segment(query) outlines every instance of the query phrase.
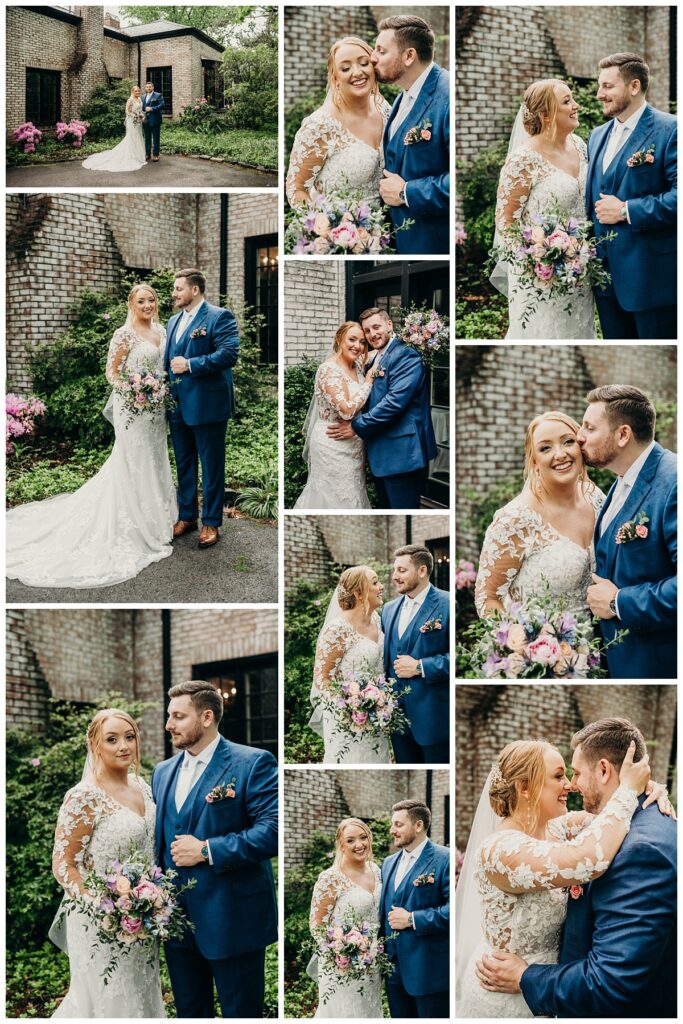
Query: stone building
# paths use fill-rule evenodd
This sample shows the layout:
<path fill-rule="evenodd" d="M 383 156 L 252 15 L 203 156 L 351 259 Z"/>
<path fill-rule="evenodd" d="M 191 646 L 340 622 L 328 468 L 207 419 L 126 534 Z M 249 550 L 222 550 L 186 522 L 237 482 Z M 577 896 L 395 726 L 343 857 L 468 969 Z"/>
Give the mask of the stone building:
<path fill-rule="evenodd" d="M 456 7 L 456 158 L 467 162 L 493 143 L 509 138 L 513 119 L 524 91 L 531 82 L 541 78 L 570 76 L 582 84 L 596 78 L 598 61 L 608 54 L 620 51 L 634 51 L 642 54 L 650 67 L 651 81 L 648 99 L 653 106 L 668 112 L 670 102 L 676 98 L 676 6 L 575 6 L 549 5 Z"/>
<path fill-rule="evenodd" d="M 464 851 L 479 797 L 492 764 L 501 750 L 510 742 L 521 739 L 543 739 L 557 746 L 566 759 L 570 753 L 571 736 L 586 724 L 604 717 L 618 716 L 627 717 L 639 727 L 647 742 L 653 778 L 670 785 L 676 762 L 676 686 L 639 684 L 561 685 L 546 684 L 494 685 L 489 683 L 456 686 L 456 845 Z"/>
<path fill-rule="evenodd" d="M 541 412 L 558 409 L 582 421 L 587 392 L 599 385 L 617 382 L 642 387 L 654 401 L 676 402 L 677 354 L 675 345 L 626 346 L 597 344 L 578 346 L 473 345 L 456 347 L 456 391 L 455 404 L 456 458 L 456 534 L 458 555 L 477 559 L 476 532 L 472 519 L 479 502 L 497 485 L 521 473 L 524 460 L 524 439 L 528 423 Z M 669 448 L 676 447 L 676 424 L 659 439 Z"/>
<path fill-rule="evenodd" d="M 53 128 L 57 121 L 67 121 L 79 116 L 82 105 L 89 100 L 96 86 L 128 79 L 144 88 L 145 81 L 152 81 L 165 100 L 165 116 L 174 119 L 180 115 L 184 106 L 202 97 L 214 99 L 219 95 L 219 71 L 224 47 L 201 30 L 163 20 L 137 26 L 121 27 L 116 19 L 104 13 L 104 7 L 85 4 L 78 6 L 7 6 L 6 11 L 6 76 L 7 90 L 6 127 L 11 130 L 25 121 L 31 121 L 39 128 Z"/>
<path fill-rule="evenodd" d="M 231 740 L 271 750 L 277 756 L 278 610 L 260 608 L 255 629 L 255 613 L 249 609 L 110 610 L 85 608 L 77 609 L 8 609 L 6 620 L 6 727 L 41 732 L 49 717 L 49 699 L 86 705 L 115 690 L 130 699 L 153 702 L 155 707 L 142 716 L 143 755 L 158 760 L 172 753 L 164 728 L 168 688 L 191 678 L 213 680 L 223 691 L 226 709 L 220 731 Z"/>
<path fill-rule="evenodd" d="M 284 322 L 284 360 L 287 367 L 309 358 L 318 362 L 329 356 L 337 328 L 347 319 L 356 319 L 363 310 L 375 306 L 389 310 L 424 304 L 447 316 L 449 311 L 449 260 L 302 260 L 286 262 L 284 290 L 285 311 Z M 449 389 L 450 364 L 448 351 L 430 371 L 431 413 L 439 452 L 430 467 L 429 479 L 424 497 L 425 505 L 449 507 L 450 424 Z"/>
<path fill-rule="evenodd" d="M 427 5 L 414 8 L 345 5 L 336 7 L 291 6 L 285 7 L 285 39 L 284 58 L 287 71 L 285 78 L 285 111 L 304 97 L 320 94 L 327 85 L 327 55 L 332 44 L 338 39 L 348 36 L 358 36 L 373 45 L 377 34 L 377 26 L 382 19 L 399 13 L 417 13 L 430 24 L 436 36 L 435 59 L 440 66 L 448 68 L 449 62 L 450 7 L 446 5 Z"/>
<path fill-rule="evenodd" d="M 132 272 L 142 280 L 152 269 L 200 266 L 207 275 L 207 300 L 216 304 L 227 299 L 247 303 L 266 316 L 261 332 L 262 359 L 270 364 L 277 361 L 278 238 L 277 233 L 277 197 L 257 193 L 170 194 L 126 193 L 76 194 L 13 194 L 7 197 L 6 212 L 7 240 L 7 374 L 10 387 L 21 393 L 31 389 L 31 350 L 52 343 L 72 321 L 69 307 L 83 289 L 115 291 L 123 271 Z"/>
<path fill-rule="evenodd" d="M 449 772 L 445 770 L 314 770 L 296 770 L 286 769 L 284 773 L 284 819 L 285 871 L 306 864 L 307 845 L 314 832 L 325 832 L 333 836 L 341 819 L 352 816 L 365 820 L 376 818 L 389 818 L 392 805 L 404 799 L 422 799 L 432 812 L 430 836 L 437 844 L 448 845 L 451 823 L 449 781 Z"/>
<path fill-rule="evenodd" d="M 331 573 L 335 566 L 345 568 L 371 560 L 390 565 L 395 548 L 411 543 L 424 544 L 434 556 L 435 566 L 431 581 L 442 590 L 450 590 L 450 524 L 448 515 L 423 514 L 413 516 L 357 515 L 332 516 L 328 515 L 286 515 L 285 522 L 284 563 L 285 583 L 285 596 L 300 579 L 326 588 L 333 580 Z M 386 599 L 396 596 L 390 583 Z"/>

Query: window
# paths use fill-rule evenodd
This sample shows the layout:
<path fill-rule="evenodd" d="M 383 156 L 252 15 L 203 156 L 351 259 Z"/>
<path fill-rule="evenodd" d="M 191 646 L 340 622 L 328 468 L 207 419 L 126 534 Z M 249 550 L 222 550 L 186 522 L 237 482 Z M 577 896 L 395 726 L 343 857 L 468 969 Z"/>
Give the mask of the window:
<path fill-rule="evenodd" d="M 221 66 L 220 61 L 202 60 L 203 78 L 203 96 L 212 105 L 219 109 L 224 109 L 224 97 L 223 80 L 220 71 Z"/>
<path fill-rule="evenodd" d="M 49 70 L 26 68 L 26 120 L 31 122 L 38 127 L 54 126 L 61 117 L 60 84 L 60 72 Z"/>
<path fill-rule="evenodd" d="M 173 111 L 172 98 L 172 67 L 167 67 L 147 68 L 145 82 L 153 82 L 155 91 L 161 93 L 164 99 L 165 106 L 163 113 L 167 115 L 172 115 Z"/>
<path fill-rule="evenodd" d="M 245 246 L 245 300 L 264 319 L 258 332 L 261 350 L 261 364 L 277 365 L 278 359 L 278 275 L 279 255 L 277 234 L 246 239 Z"/>
<path fill-rule="evenodd" d="M 193 666 L 193 678 L 200 678 L 211 682 L 220 688 L 224 699 L 224 714 L 220 727 L 221 734 L 231 741 L 268 750 L 277 756 L 277 710 L 278 706 L 277 683 L 277 654 L 267 656 L 206 664 Z"/>
<path fill-rule="evenodd" d="M 431 582 L 438 588 L 446 591 L 450 591 L 450 542 L 448 537 L 432 540 L 426 540 L 426 546 L 431 553 L 434 559 L 434 572 L 431 578 Z"/>

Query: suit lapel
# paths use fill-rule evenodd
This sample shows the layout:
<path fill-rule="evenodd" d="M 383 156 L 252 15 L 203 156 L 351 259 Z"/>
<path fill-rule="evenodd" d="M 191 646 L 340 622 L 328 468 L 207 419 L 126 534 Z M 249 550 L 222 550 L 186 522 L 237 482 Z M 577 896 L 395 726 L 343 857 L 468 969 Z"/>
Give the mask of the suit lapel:
<path fill-rule="evenodd" d="M 156 816 L 155 829 L 157 851 L 161 851 L 163 844 L 163 809 L 167 800 L 172 798 L 179 767 L 184 755 L 181 753 L 170 763 L 162 773 L 160 780 L 159 797 L 157 803 L 158 811 Z"/>
<path fill-rule="evenodd" d="M 656 445 L 643 466 L 623 506 L 608 525 L 601 540 L 608 542 L 608 567 L 607 577 L 611 579 L 611 572 L 615 563 L 619 547 L 616 541 L 616 534 L 620 526 L 634 518 L 640 507 L 651 490 L 653 481 L 663 450 L 660 446 Z"/>
<path fill-rule="evenodd" d="M 412 883 L 419 874 L 429 873 L 429 868 L 433 859 L 433 845 L 428 838 L 425 842 L 425 848 L 421 853 L 417 861 L 412 864 L 410 870 L 406 872 L 401 881 L 395 890 L 395 896 L 401 894 L 402 906 L 408 901 L 413 887 Z"/>
<path fill-rule="evenodd" d="M 430 618 L 437 607 L 438 603 L 438 596 L 434 587 L 430 583 L 430 590 L 421 606 L 413 616 L 401 640 L 405 642 L 407 638 Z"/>
<path fill-rule="evenodd" d="M 589 179 L 587 189 L 589 199 L 593 193 L 593 180 L 595 174 L 602 175 L 602 161 L 604 154 L 604 149 L 607 143 L 611 129 L 611 122 L 609 122 L 597 131 L 603 131 L 595 144 L 592 161 L 589 170 Z"/>
<path fill-rule="evenodd" d="M 217 784 L 228 770 L 231 760 L 230 744 L 222 737 L 209 763 L 188 797 L 191 802 L 190 807 L 188 831 L 192 834 L 200 816 L 206 806 L 206 797 Z"/>
<path fill-rule="evenodd" d="M 632 134 L 627 137 L 624 144 L 614 158 L 608 172 L 612 177 L 612 185 L 615 195 L 619 193 L 624 176 L 631 170 L 627 165 L 628 159 L 636 152 L 644 148 L 649 136 L 654 130 L 654 116 L 649 105 L 641 116 Z"/>
<path fill-rule="evenodd" d="M 391 144 L 397 144 L 396 155 L 399 173 L 408 148 L 403 142 L 406 132 L 412 127 L 421 123 L 432 100 L 437 83 L 440 70 L 435 64 L 423 85 L 416 102 L 408 112 L 402 123 L 398 127 Z"/>

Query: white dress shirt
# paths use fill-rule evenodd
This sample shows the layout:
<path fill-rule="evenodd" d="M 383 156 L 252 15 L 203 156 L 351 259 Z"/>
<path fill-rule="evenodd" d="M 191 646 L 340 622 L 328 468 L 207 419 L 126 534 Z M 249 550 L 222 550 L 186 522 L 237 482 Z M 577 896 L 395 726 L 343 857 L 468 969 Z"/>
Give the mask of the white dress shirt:
<path fill-rule="evenodd" d="M 179 769 L 175 794 L 176 809 L 180 811 L 191 790 L 206 769 L 211 760 L 220 740 L 220 734 L 211 743 L 196 755 L 192 755 L 188 750 L 185 751 L 184 760 Z"/>
<path fill-rule="evenodd" d="M 621 122 L 615 117 L 612 130 L 603 156 L 602 169 L 604 173 L 632 135 L 647 106 L 645 102 L 641 107 L 625 121 Z M 630 225 L 630 219 L 628 211 L 628 203 L 624 202 L 627 221 Z"/>
<path fill-rule="evenodd" d="M 398 634 L 400 640 L 402 638 L 414 616 L 423 604 L 431 587 L 431 583 L 414 598 L 404 595 L 403 602 L 400 609 L 398 625 Z"/>
<path fill-rule="evenodd" d="M 203 305 L 205 300 L 202 299 L 192 310 L 184 310 L 181 316 L 181 319 L 175 333 L 175 347 L 177 349 L 186 331 Z M 190 360 L 187 358 L 188 370 L 191 372 Z"/>
<path fill-rule="evenodd" d="M 391 140 L 400 126 L 404 121 L 415 104 L 419 96 L 421 90 L 429 74 L 434 66 L 432 61 L 425 70 L 408 89 L 404 89 L 399 107 L 390 127 L 389 136 Z"/>
<path fill-rule="evenodd" d="M 403 850 L 402 855 L 397 867 L 396 872 L 394 886 L 396 892 L 402 880 L 412 869 L 415 864 L 419 859 L 425 848 L 427 838 L 426 835 L 422 842 L 411 851 Z M 414 916 L 411 919 L 411 925 L 414 930 L 415 927 Z"/>

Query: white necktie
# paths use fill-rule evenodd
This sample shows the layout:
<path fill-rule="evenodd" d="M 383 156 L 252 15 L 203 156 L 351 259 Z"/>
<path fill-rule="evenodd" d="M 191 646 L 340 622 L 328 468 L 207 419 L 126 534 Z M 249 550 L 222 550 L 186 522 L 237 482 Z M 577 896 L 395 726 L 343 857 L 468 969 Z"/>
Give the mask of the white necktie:
<path fill-rule="evenodd" d="M 407 854 L 404 852 L 398 865 L 396 873 L 395 884 L 395 889 L 397 889 L 411 866 L 413 859 L 411 854 Z"/>
<path fill-rule="evenodd" d="M 399 618 L 398 629 L 399 640 L 404 635 L 413 617 L 418 606 L 417 600 L 405 597 L 404 599 Z"/>
<path fill-rule="evenodd" d="M 408 91 L 404 91 L 399 107 L 390 127 L 389 136 L 391 140 L 400 126 L 406 118 L 413 104 L 413 99 L 411 95 Z"/>
<path fill-rule="evenodd" d="M 614 126 L 610 135 L 603 159 L 603 173 L 607 170 L 614 158 L 621 149 L 625 141 L 629 128 L 615 119 Z"/>
<path fill-rule="evenodd" d="M 203 763 L 198 756 L 189 763 L 186 762 L 181 769 L 177 782 L 175 796 L 176 810 L 180 811 L 192 788 L 198 773 L 198 769 Z"/>
<path fill-rule="evenodd" d="M 623 476 L 618 482 L 609 505 L 601 521 L 600 528 L 600 536 L 602 536 L 609 525 L 617 515 L 626 502 L 630 489 L 630 485 L 624 482 Z"/>

